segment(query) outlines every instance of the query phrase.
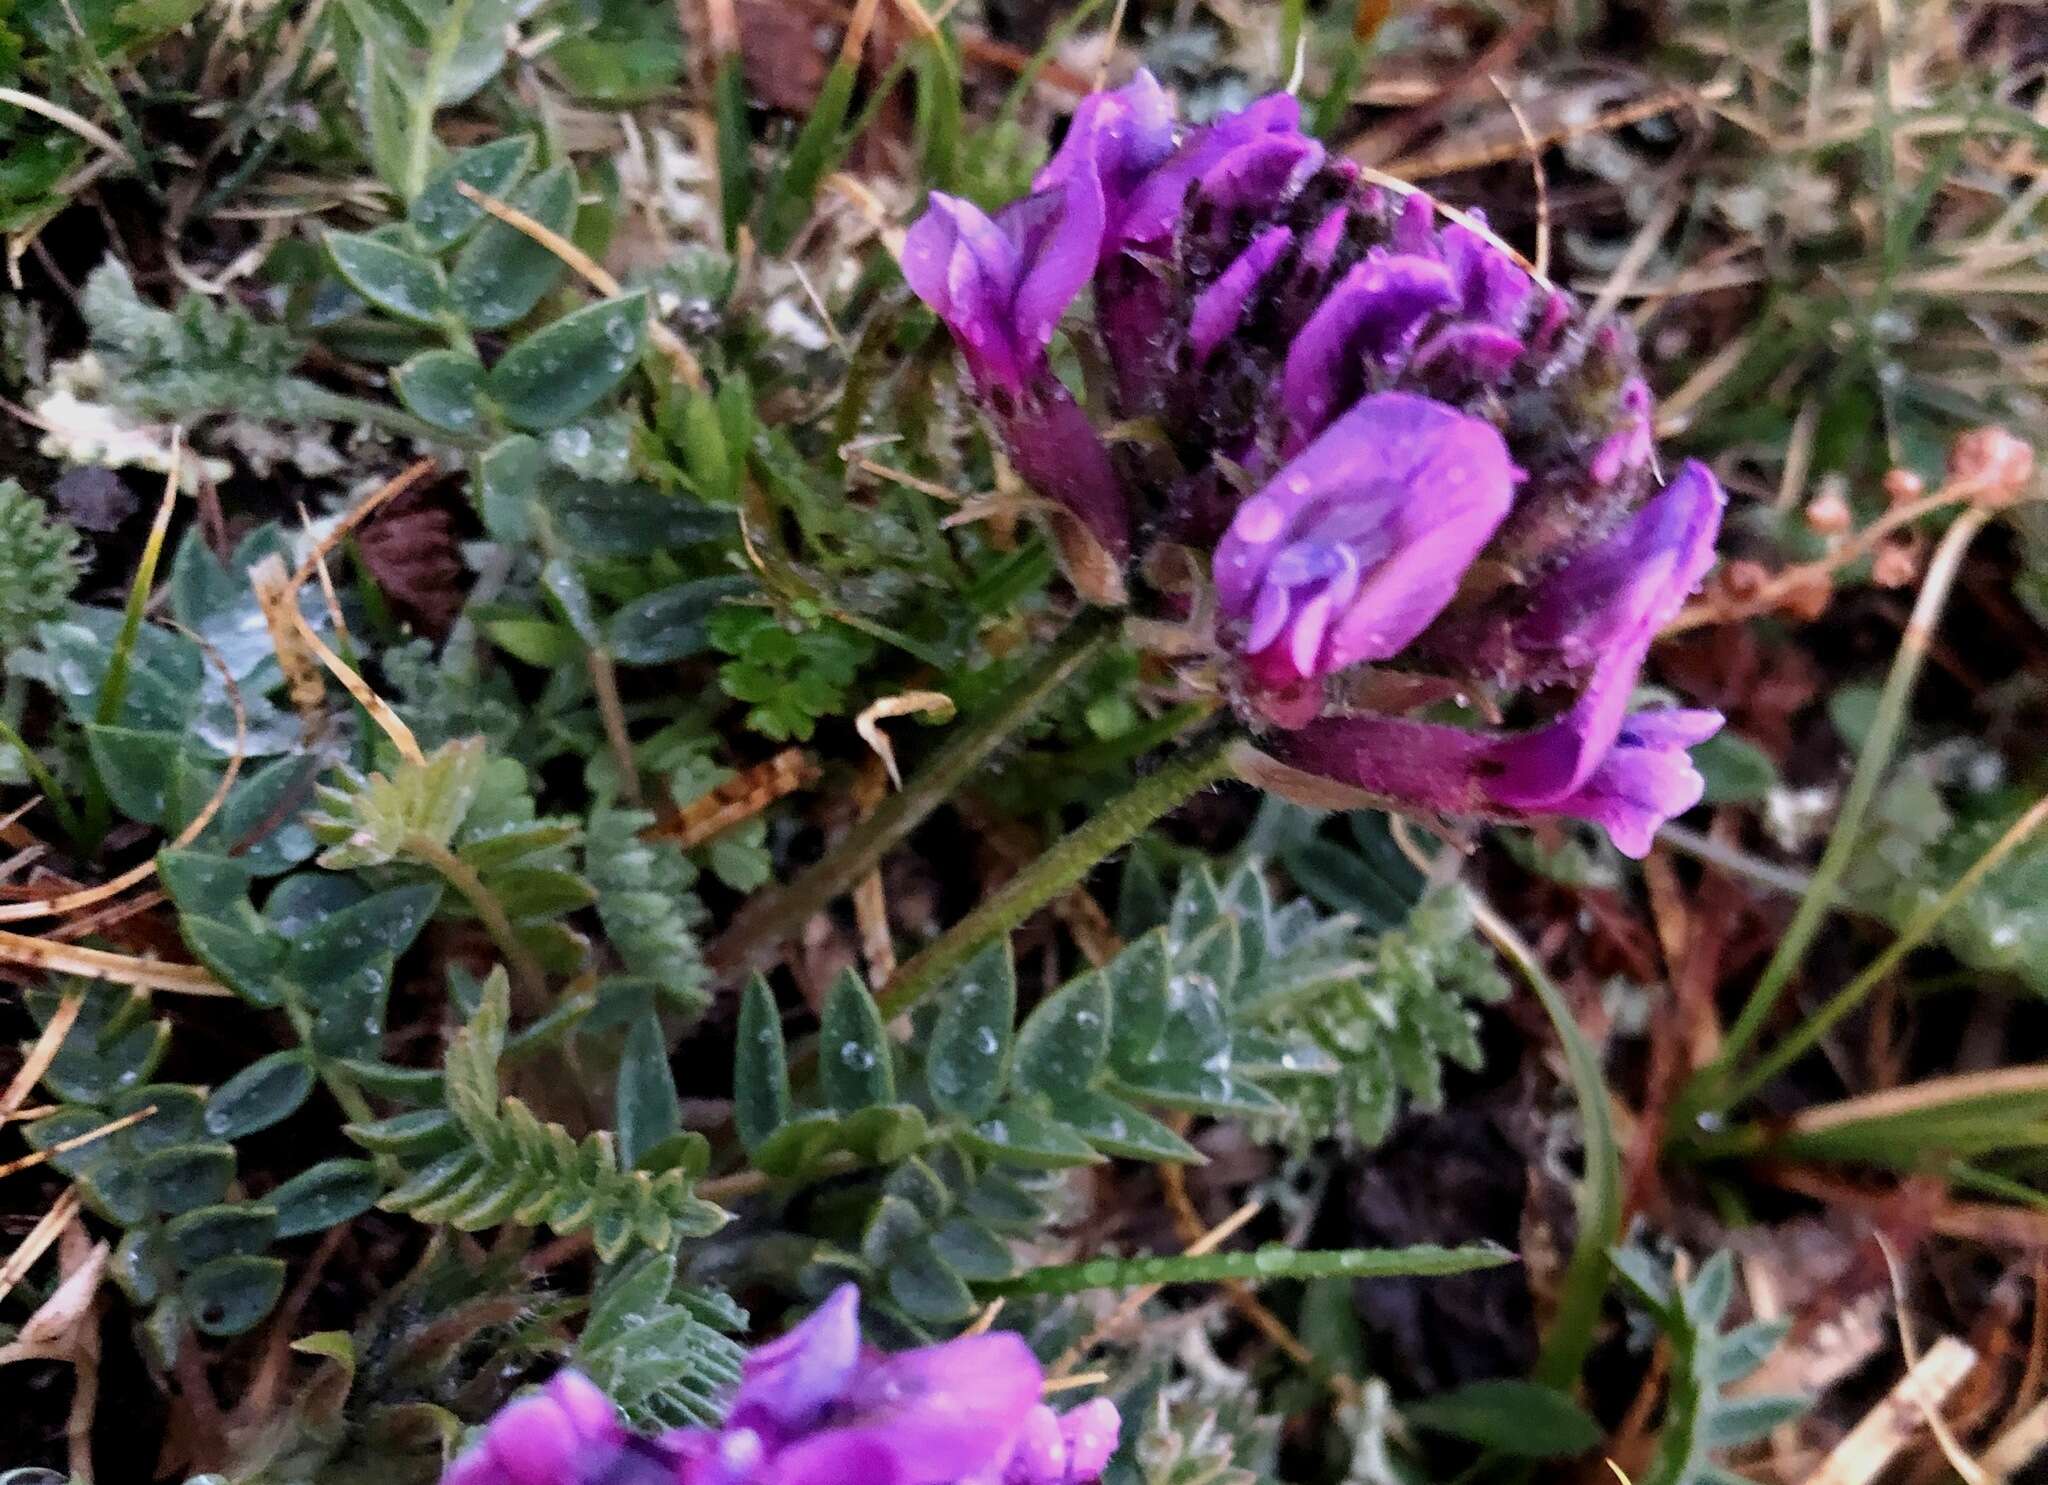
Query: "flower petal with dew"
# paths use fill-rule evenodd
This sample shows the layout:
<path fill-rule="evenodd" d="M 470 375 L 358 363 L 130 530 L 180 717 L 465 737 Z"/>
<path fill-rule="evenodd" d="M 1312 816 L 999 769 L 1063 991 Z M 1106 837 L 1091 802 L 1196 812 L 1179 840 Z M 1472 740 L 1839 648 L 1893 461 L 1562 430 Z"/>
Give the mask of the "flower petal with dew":
<path fill-rule="evenodd" d="M 1466 569 L 1509 510 L 1517 475 L 1502 438 L 1490 424 L 1423 397 L 1389 392 L 1364 399 L 1333 423 L 1237 511 L 1215 553 L 1213 575 L 1222 612 L 1243 625 L 1242 649 L 1259 679 L 1275 686 L 1326 675 L 1360 662 L 1391 656 L 1406 645 L 1450 602 Z"/>

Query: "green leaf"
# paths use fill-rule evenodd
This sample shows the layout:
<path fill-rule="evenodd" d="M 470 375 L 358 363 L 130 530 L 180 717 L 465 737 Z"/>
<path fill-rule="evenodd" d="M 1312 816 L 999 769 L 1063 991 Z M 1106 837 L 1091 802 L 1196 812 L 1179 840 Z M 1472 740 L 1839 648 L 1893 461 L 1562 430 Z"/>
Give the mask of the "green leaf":
<path fill-rule="evenodd" d="M 946 1264 L 929 1235 L 912 1242 L 885 1271 L 889 1297 L 914 1319 L 929 1324 L 944 1325 L 965 1319 L 976 1307 L 973 1293 L 963 1279 Z"/>
<path fill-rule="evenodd" d="M 1008 1080 L 1016 999 L 1015 972 L 1007 937 L 1002 937 L 968 963 L 942 991 L 926 1055 L 925 1079 L 934 1106 L 940 1112 L 971 1121 L 985 1117 L 1001 1098 Z"/>
<path fill-rule="evenodd" d="M 282 1292 L 287 1270 L 283 1260 L 248 1255 L 221 1257 L 187 1275 L 180 1286 L 180 1299 L 201 1334 L 218 1337 L 236 1336 L 252 1328 L 270 1312 Z"/>
<path fill-rule="evenodd" d="M 208 1100 L 204 1117 L 207 1133 L 217 1140 L 232 1141 L 282 1121 L 298 1109 L 310 1094 L 316 1079 L 311 1061 L 304 1051 L 290 1050 L 268 1055 L 242 1069 L 220 1086 Z"/>
<path fill-rule="evenodd" d="M 523 319 L 561 278 L 567 268 L 554 253 L 509 224 L 493 219 L 480 226 L 458 252 L 448 282 L 449 297 L 459 317 L 473 329 L 501 329 Z M 566 237 L 573 229 L 577 210 L 577 183 L 573 169 L 565 163 L 551 167 L 523 185 L 508 203 L 540 224 Z"/>
<path fill-rule="evenodd" d="M 88 747 L 94 766 L 108 794 L 123 815 L 142 823 L 160 825 L 166 822 L 173 768 L 183 748 L 183 738 L 173 733 L 88 724 L 86 731 Z"/>
<path fill-rule="evenodd" d="M 764 1144 L 792 1118 L 792 1103 L 785 1041 L 774 995 L 767 983 L 758 973 L 750 979 L 743 993 L 738 1021 L 734 1078 L 735 1094 L 734 1119 L 742 1142 L 750 1153 L 758 1154 Z"/>
<path fill-rule="evenodd" d="M 810 1113 L 785 1120 L 748 1148 L 754 1166 L 767 1175 L 782 1178 L 793 1178 L 809 1172 L 827 1155 L 843 1148 L 841 1122 L 836 1116 L 826 1113 Z"/>
<path fill-rule="evenodd" d="M 761 244 L 769 254 L 783 254 L 811 216 L 813 201 L 820 181 L 851 141 L 843 136 L 842 128 L 859 76 L 858 62 L 849 58 L 835 62 L 814 100 L 811 111 L 780 172 L 768 188 L 761 215 Z"/>
<path fill-rule="evenodd" d="M 181 1270 L 193 1270 L 218 1258 L 234 1254 L 260 1254 L 276 1236 L 278 1212 L 272 1204 L 234 1203 L 209 1206 L 189 1211 L 171 1220 L 164 1228 L 164 1239 L 174 1260 Z"/>
<path fill-rule="evenodd" d="M 137 1172 L 157 1210 L 170 1215 L 221 1202 L 226 1195 L 235 1171 L 235 1153 L 227 1144 L 192 1144 L 161 1150 L 137 1163 Z"/>
<path fill-rule="evenodd" d="M 1109 1154 L 1154 1162 L 1204 1163 L 1204 1156 L 1166 1125 L 1128 1103 L 1099 1091 L 1081 1089 L 1061 1093 L 1052 1102 L 1060 1117 L 1097 1148 Z"/>
<path fill-rule="evenodd" d="M 696 579 L 650 593 L 623 606 L 610 621 L 608 647 L 615 660 L 624 664 L 650 665 L 668 663 L 698 654 L 710 647 L 708 618 L 723 602 L 755 592 L 759 585 L 751 578 L 733 575 Z"/>
<path fill-rule="evenodd" d="M 651 1005 L 632 1021 L 621 1057 L 616 1086 L 616 1117 L 622 1161 L 629 1166 L 641 1164 L 643 1155 L 681 1128 L 680 1103 L 669 1063 L 667 1045 L 659 1017 Z"/>
<path fill-rule="evenodd" d="M 263 1197 L 270 1206 L 276 1206 L 276 1236 L 299 1237 L 305 1233 L 322 1233 L 365 1214 L 383 1193 L 383 1182 L 377 1179 L 377 1168 L 368 1159 L 323 1159 Z"/>
<path fill-rule="evenodd" d="M 613 390 L 636 365 L 646 334 L 647 298 L 642 291 L 580 309 L 529 335 L 507 353 L 489 373 L 488 391 L 511 424 L 528 429 L 546 429 L 571 421 Z"/>
<path fill-rule="evenodd" d="M 1474 1383 L 1403 1407 L 1402 1414 L 1415 1427 L 1456 1437 L 1518 1459 L 1564 1458 L 1582 1454 L 1598 1445 L 1604 1435 L 1600 1427 L 1572 1398 L 1554 1389 L 1524 1380 L 1501 1379 Z"/>
<path fill-rule="evenodd" d="M 976 1286 L 984 1296 L 1064 1295 L 1100 1289 L 1122 1289 L 1156 1284 L 1286 1280 L 1329 1278 L 1437 1277 L 1502 1266 L 1516 1261 L 1513 1254 L 1488 1244 L 1454 1248 L 1422 1245 L 1393 1249 L 1305 1251 L 1273 1246 L 1251 1251 L 1188 1256 L 1166 1255 L 1124 1259 L 1105 1258 L 1028 1270 L 1011 1278 Z"/>
<path fill-rule="evenodd" d="M 849 970 L 842 972 L 828 993 L 821 1016 L 819 1062 L 821 1083 L 829 1105 L 846 1112 L 894 1101 L 893 1053 L 876 1003 L 856 974 Z"/>
<path fill-rule="evenodd" d="M 400 319 L 433 325 L 449 307 L 448 286 L 438 263 L 375 236 L 330 231 L 324 237 L 327 252 L 344 279 L 369 303 Z"/>
<path fill-rule="evenodd" d="M 484 218 L 486 209 L 457 192 L 456 181 L 466 182 L 484 195 L 502 199 L 533 159 L 534 139 L 527 133 L 494 140 L 459 153 L 447 166 L 433 177 L 411 205 L 408 216 L 416 236 L 429 250 L 438 252 L 453 246 Z"/>
<path fill-rule="evenodd" d="M 550 491 L 550 506 L 560 521 L 563 538 L 581 554 L 594 557 L 643 557 L 653 550 L 675 549 L 734 537 L 734 513 L 675 496 L 650 484 L 576 481 Z"/>
<path fill-rule="evenodd" d="M 1811 1399 L 1792 1395 L 1767 1395 L 1763 1396 L 1719 1400 L 1706 1416 L 1704 1441 L 1709 1449 L 1726 1449 L 1757 1441 L 1804 1414 L 1811 1406 Z"/>
<path fill-rule="evenodd" d="M 1001 1108 L 965 1133 L 962 1138 L 967 1147 L 998 1162 L 1038 1169 L 1053 1169 L 1099 1163 L 1104 1158 L 1073 1129 L 1031 1109 L 1015 1104 Z"/>
<path fill-rule="evenodd" d="M 1110 996 L 1101 975 L 1091 973 L 1078 978 L 1039 1005 L 1017 1033 L 1014 1080 L 1020 1089 L 1047 1094 L 1056 1103 L 1093 1085 L 1102 1069 L 1110 1044 Z"/>
<path fill-rule="evenodd" d="M 420 352 L 399 366 L 393 375 L 393 389 L 402 404 L 417 417 L 435 427 L 462 437 L 482 431 L 484 416 L 479 400 L 485 377 L 484 368 L 474 355 L 450 349 L 433 349 Z"/>
<path fill-rule="evenodd" d="M 478 506 L 487 531 L 498 541 L 517 545 L 532 539 L 530 510 L 539 497 L 541 479 L 548 465 L 542 443 L 528 434 L 515 434 L 496 443 L 480 458 L 474 482 Z"/>
<path fill-rule="evenodd" d="M 1778 784 L 1779 776 L 1775 762 L 1760 747 L 1735 734 L 1725 730 L 1690 749 L 1690 757 L 1706 784 L 1701 803 L 1712 805 L 1756 802 L 1762 799 Z"/>

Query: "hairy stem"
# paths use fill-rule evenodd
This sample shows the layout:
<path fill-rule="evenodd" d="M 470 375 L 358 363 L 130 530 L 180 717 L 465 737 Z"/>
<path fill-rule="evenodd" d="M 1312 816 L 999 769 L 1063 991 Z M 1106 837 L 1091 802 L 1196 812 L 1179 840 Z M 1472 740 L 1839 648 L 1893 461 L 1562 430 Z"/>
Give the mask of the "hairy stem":
<path fill-rule="evenodd" d="M 1116 627 L 1116 614 L 1092 609 L 1077 618 L 1050 651 L 986 715 L 960 726 L 902 790 L 891 796 L 822 858 L 779 892 L 751 901 L 707 951 L 707 962 L 720 974 L 736 975 L 760 966 L 809 919 L 874 869 L 879 860 L 933 812 L 1079 668 L 1096 653 Z"/>
<path fill-rule="evenodd" d="M 1169 811 L 1231 774 L 1232 733 L 1225 731 L 1209 737 L 1142 780 L 1057 843 L 904 966 L 877 999 L 885 1018 L 907 1011 L 988 942 L 1018 926 L 1037 911 L 1079 883 L 1097 864 L 1124 847 Z"/>
<path fill-rule="evenodd" d="M 1988 511 L 1976 506 L 1959 515 L 1936 548 L 1883 688 L 1830 840 L 1797 911 L 1726 1039 L 1716 1061 L 1693 1078 L 1676 1111 L 1688 1123 L 1705 1109 L 1728 1107 L 1732 1074 L 1740 1058 L 1758 1038 L 1836 901 L 1841 882 L 1856 851 L 1862 846 L 1865 817 L 1890 767 L 1925 656 L 1968 547 L 1989 518 Z"/>
<path fill-rule="evenodd" d="M 544 972 L 521 939 L 503 905 L 475 869 L 445 844 L 423 835 L 411 835 L 403 843 L 407 855 L 432 868 L 448 882 L 476 914 L 505 959 L 514 986 L 529 1007 L 542 1006 L 546 989 Z"/>

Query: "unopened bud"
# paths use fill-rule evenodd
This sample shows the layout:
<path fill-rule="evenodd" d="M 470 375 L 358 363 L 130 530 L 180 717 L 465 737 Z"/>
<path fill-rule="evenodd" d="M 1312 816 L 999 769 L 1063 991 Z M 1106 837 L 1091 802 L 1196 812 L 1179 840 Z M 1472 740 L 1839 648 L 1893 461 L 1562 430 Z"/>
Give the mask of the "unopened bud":
<path fill-rule="evenodd" d="M 1893 468 L 1885 474 L 1882 484 L 1889 505 L 1896 506 L 1907 504 L 1922 497 L 1926 489 L 1925 480 L 1916 472 L 1903 468 Z"/>
<path fill-rule="evenodd" d="M 1877 586 L 1890 589 L 1904 588 L 1914 582 L 1920 572 L 1920 557 L 1917 542 L 1890 543 L 1880 549 L 1873 560 L 1872 579 Z"/>
<path fill-rule="evenodd" d="M 1953 481 L 1967 485 L 1979 503 L 1997 506 L 2008 505 L 2023 497 L 2033 471 L 2034 456 L 2033 447 L 2001 427 L 1987 426 L 1966 431 L 1953 442 L 1948 459 L 1948 473 Z"/>
<path fill-rule="evenodd" d="M 1769 581 L 1769 572 L 1762 564 L 1752 560 L 1741 559 L 1724 563 L 1718 578 L 1719 585 L 1726 597 L 1740 604 L 1751 601 L 1762 593 Z"/>
<path fill-rule="evenodd" d="M 1830 488 L 1825 490 L 1806 506 L 1804 514 L 1809 529 L 1819 536 L 1834 537 L 1845 534 L 1852 525 L 1852 513 L 1848 502 L 1839 490 Z"/>

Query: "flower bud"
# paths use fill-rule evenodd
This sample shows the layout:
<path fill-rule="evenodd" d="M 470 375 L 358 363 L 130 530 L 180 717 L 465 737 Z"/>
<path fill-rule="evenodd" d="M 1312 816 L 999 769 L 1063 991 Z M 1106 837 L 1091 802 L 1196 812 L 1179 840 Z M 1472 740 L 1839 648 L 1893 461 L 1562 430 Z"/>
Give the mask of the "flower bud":
<path fill-rule="evenodd" d="M 2033 447 L 1999 426 L 1985 426 L 1960 434 L 1950 448 L 1947 470 L 1952 481 L 1969 486 L 1975 499 L 1983 505 L 2006 506 L 2024 497 L 2033 473 L 2034 457 Z"/>

